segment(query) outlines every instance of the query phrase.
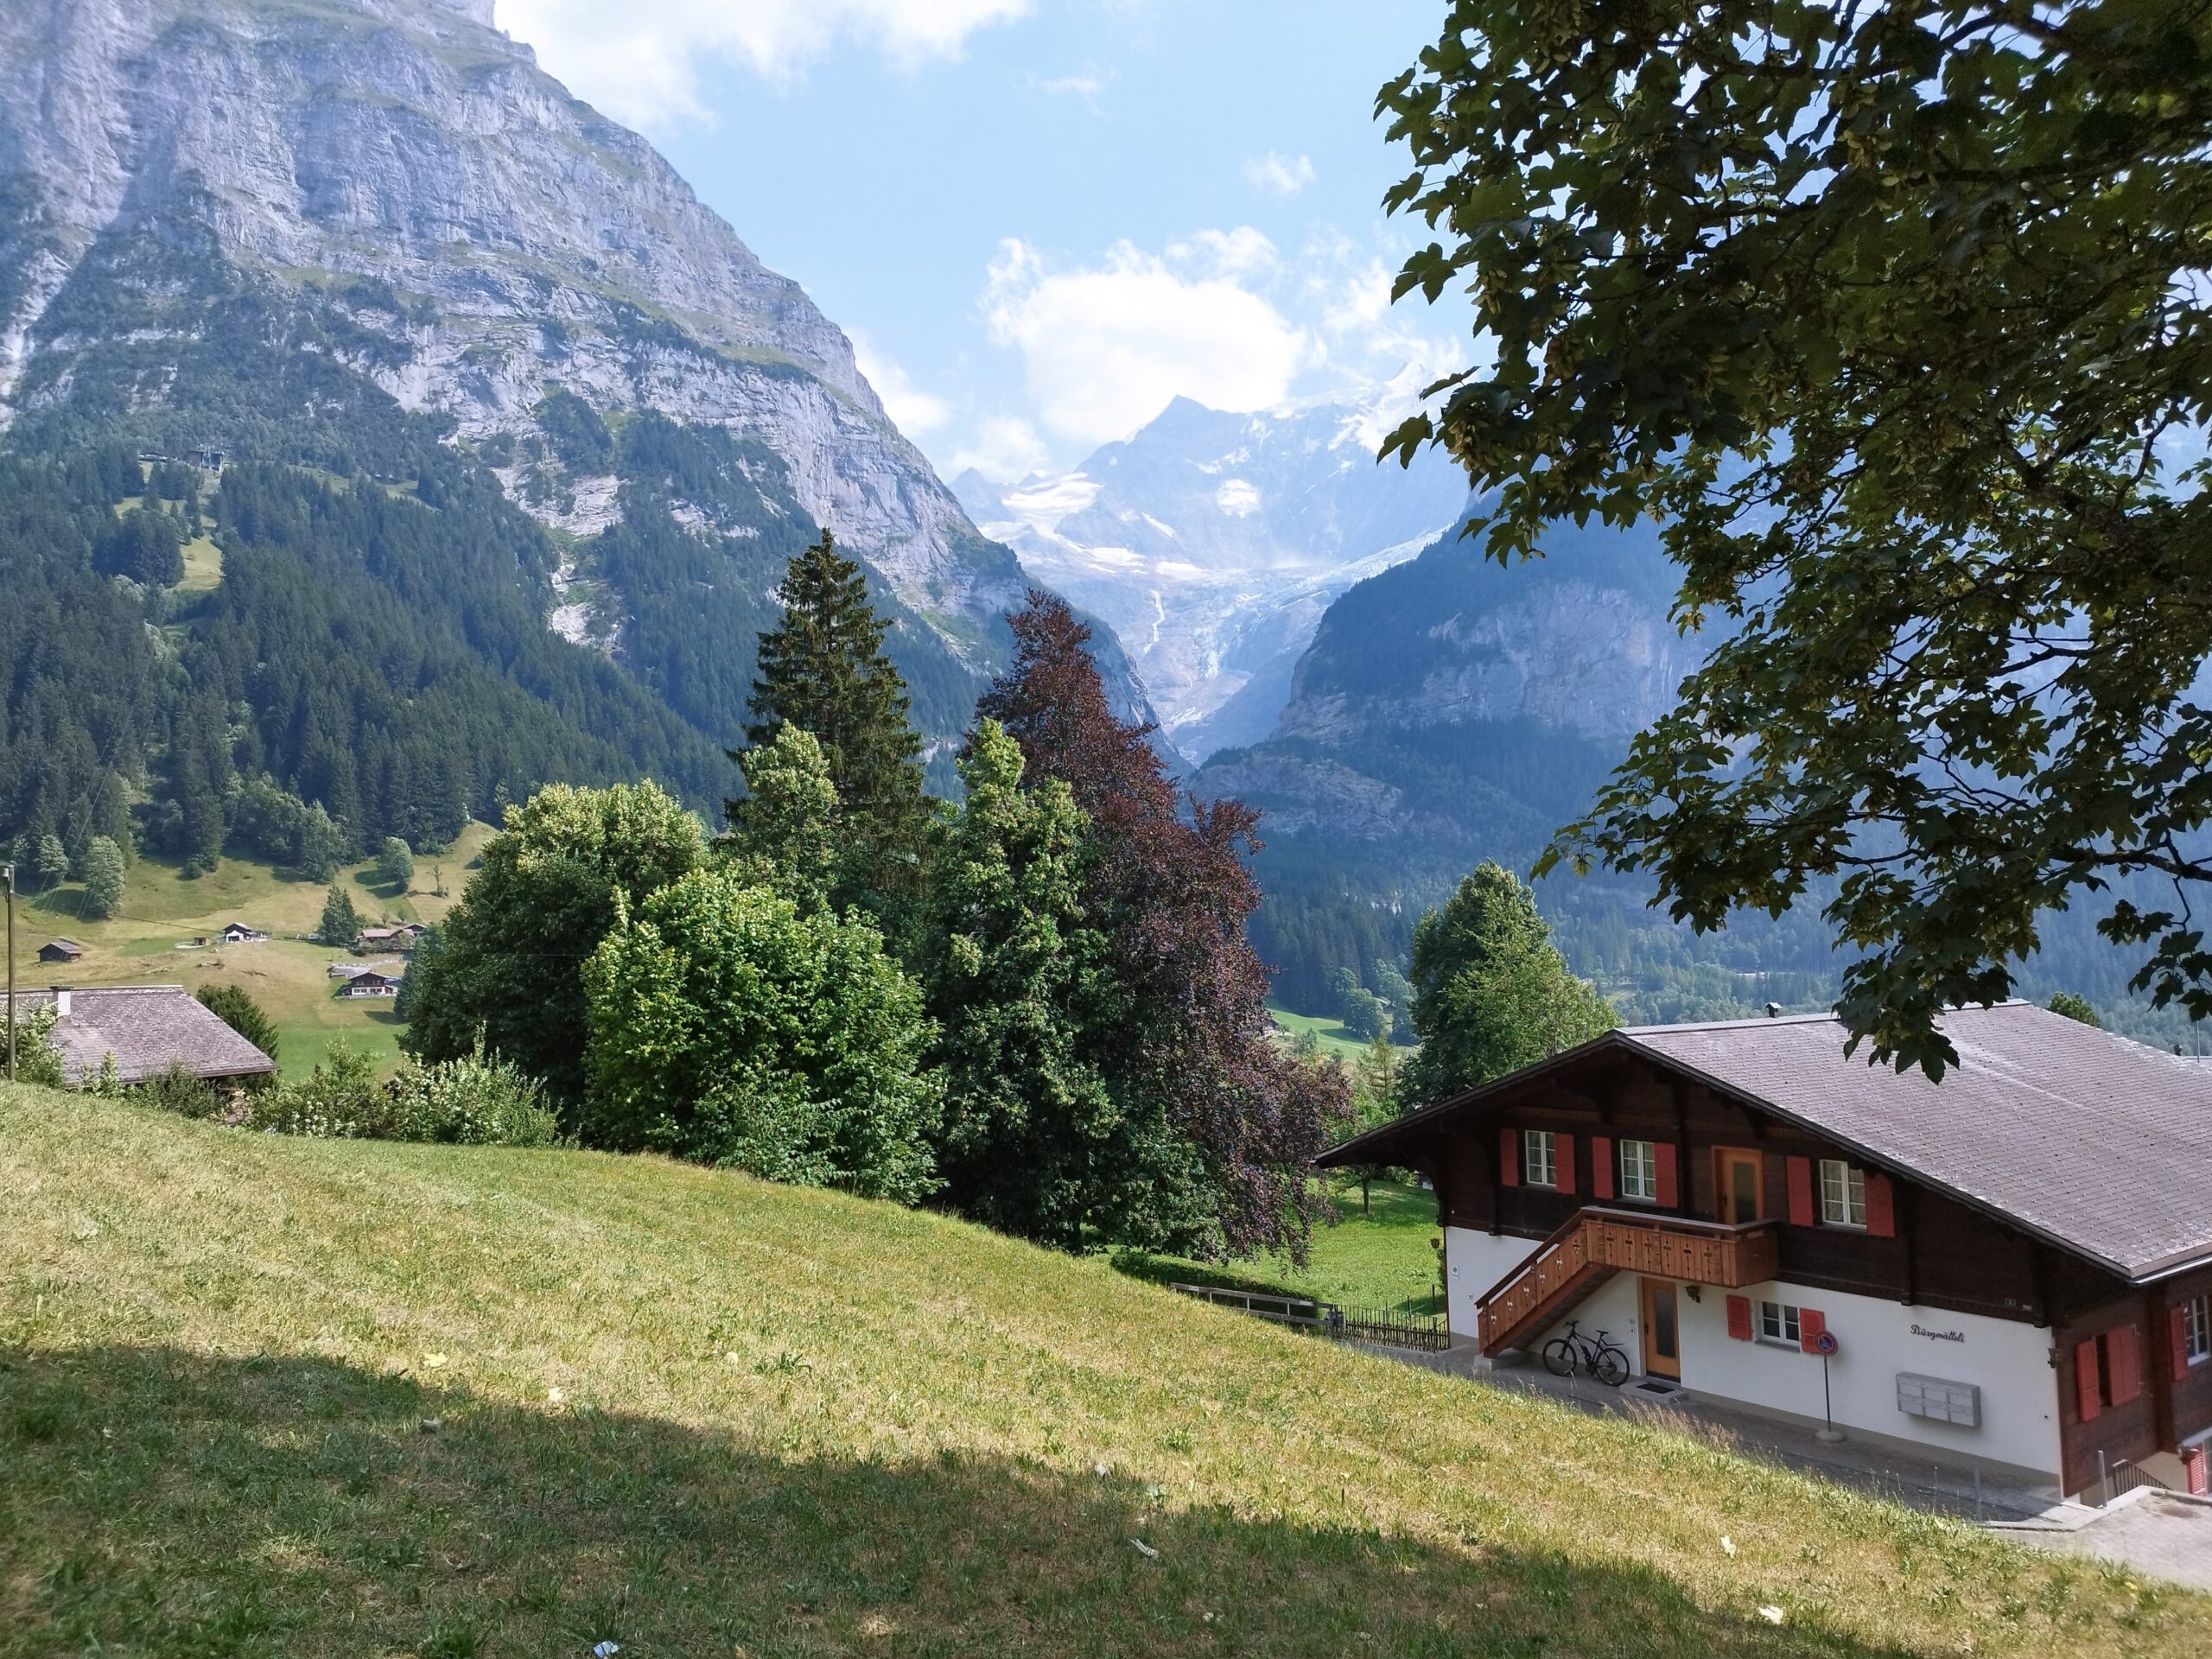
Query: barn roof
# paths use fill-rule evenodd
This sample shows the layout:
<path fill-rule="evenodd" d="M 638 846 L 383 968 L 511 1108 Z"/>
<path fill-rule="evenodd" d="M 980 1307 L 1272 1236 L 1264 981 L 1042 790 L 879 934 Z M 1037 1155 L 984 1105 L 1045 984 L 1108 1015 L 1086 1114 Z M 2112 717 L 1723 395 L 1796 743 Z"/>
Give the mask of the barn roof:
<path fill-rule="evenodd" d="M 159 985 L 72 990 L 70 1013 L 57 1021 L 50 1035 L 71 1080 L 80 1083 L 99 1076 L 105 1056 L 113 1053 L 120 1082 L 136 1084 L 160 1076 L 175 1063 L 204 1079 L 273 1073 L 276 1063 L 178 985 Z M 53 991 L 18 992 L 16 1018 L 54 1001 Z"/>
<path fill-rule="evenodd" d="M 1524 1084 L 1627 1050 L 1773 1113 L 1885 1166 L 1942 1190 L 2133 1280 L 2148 1279 L 2212 1257 L 2212 1070 L 2024 1002 L 1950 1011 L 1940 1022 L 1961 1058 L 1940 1083 L 1846 1054 L 1843 1026 L 1831 1015 L 1626 1028 L 1347 1142 L 1323 1156 L 1324 1165 L 1370 1161 L 1413 1135 L 1511 1101 Z"/>

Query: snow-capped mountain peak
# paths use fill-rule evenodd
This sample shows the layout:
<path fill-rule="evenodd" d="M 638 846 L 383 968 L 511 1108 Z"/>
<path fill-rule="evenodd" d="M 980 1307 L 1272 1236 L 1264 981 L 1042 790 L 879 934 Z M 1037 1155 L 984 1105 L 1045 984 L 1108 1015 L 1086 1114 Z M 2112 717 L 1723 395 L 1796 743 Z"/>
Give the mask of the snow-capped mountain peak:
<path fill-rule="evenodd" d="M 1102 447 L 1072 471 L 998 487 L 972 471 L 954 480 L 953 491 L 986 533 L 1016 548 L 1027 569 L 1112 626 L 1139 670 L 1173 743 L 1192 760 L 1264 736 L 1288 697 L 1291 671 L 1330 602 L 1352 583 L 1413 556 L 1452 525 L 1466 493 L 1464 476 L 1445 458 L 1427 455 L 1410 470 L 1376 463 L 1382 395 L 1364 400 L 1311 401 L 1260 414 L 1219 411 L 1180 397 L 1130 439 Z"/>

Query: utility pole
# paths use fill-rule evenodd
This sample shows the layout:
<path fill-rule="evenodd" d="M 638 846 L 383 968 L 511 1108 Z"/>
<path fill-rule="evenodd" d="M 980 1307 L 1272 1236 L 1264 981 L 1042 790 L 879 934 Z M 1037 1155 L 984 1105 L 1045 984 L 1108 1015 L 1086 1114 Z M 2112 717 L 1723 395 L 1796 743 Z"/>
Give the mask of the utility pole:
<path fill-rule="evenodd" d="M 15 865 L 10 862 L 0 867 L 0 878 L 4 880 L 6 914 L 7 988 L 6 1035 L 6 1077 L 11 1085 L 16 1079 L 15 910 Z"/>

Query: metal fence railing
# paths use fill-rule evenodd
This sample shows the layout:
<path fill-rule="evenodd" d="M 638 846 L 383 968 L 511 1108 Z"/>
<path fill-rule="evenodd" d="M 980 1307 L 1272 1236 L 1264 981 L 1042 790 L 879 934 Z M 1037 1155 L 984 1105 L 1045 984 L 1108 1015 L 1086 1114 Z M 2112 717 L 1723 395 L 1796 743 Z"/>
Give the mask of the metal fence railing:
<path fill-rule="evenodd" d="M 1372 1343 L 1441 1352 L 1450 1346 L 1450 1333 L 1440 1316 L 1415 1316 L 1395 1310 L 1351 1309 L 1316 1300 L 1209 1286 L 1173 1282 L 1168 1287 L 1179 1294 L 1334 1339 Z"/>

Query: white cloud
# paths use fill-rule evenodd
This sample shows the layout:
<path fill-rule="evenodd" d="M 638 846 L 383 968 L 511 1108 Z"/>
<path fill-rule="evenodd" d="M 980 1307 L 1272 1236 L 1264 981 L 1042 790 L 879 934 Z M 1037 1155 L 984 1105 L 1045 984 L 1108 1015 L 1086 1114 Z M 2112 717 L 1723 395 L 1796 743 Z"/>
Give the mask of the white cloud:
<path fill-rule="evenodd" d="M 702 102 L 698 76 L 702 62 L 712 59 L 739 64 L 770 79 L 789 79 L 837 45 L 851 41 L 879 51 L 906 67 L 958 54 L 969 35 L 1028 15 L 1033 0 L 498 0 L 498 21 L 513 37 L 534 46 L 545 68 L 615 118 L 647 127 L 711 117 Z"/>
<path fill-rule="evenodd" d="M 874 388 L 893 421 L 909 439 L 916 439 L 944 428 L 952 418 L 952 409 L 944 400 L 917 386 L 896 362 L 880 354 L 868 338 L 855 329 L 849 333 L 861 372 Z"/>
<path fill-rule="evenodd" d="M 1309 156 L 1301 154 L 1293 157 L 1271 150 L 1266 156 L 1246 161 L 1243 172 L 1247 183 L 1256 190 L 1286 198 L 1295 196 L 1319 177 Z"/>
<path fill-rule="evenodd" d="M 1083 70 L 1064 75 L 1044 78 L 1030 75 L 1028 83 L 1033 89 L 1049 97 L 1077 99 L 1094 111 L 1097 110 L 1103 95 L 1114 83 L 1116 75 L 1111 68 L 1103 69 L 1087 66 Z"/>
<path fill-rule="evenodd" d="M 1013 483 L 1049 467 L 1053 457 L 1031 423 L 1018 417 L 988 416 L 978 423 L 974 443 L 954 453 L 950 469 L 955 475 L 972 468 L 996 483 Z"/>
<path fill-rule="evenodd" d="M 1184 238 L 1157 256 L 1124 241 L 1096 264 L 1066 268 L 1051 263 L 1025 241 L 1007 239 L 989 269 L 983 309 L 993 340 L 1022 352 L 1027 392 L 1040 422 L 1055 435 L 1087 447 L 1129 435 L 1179 394 L 1221 410 L 1250 410 L 1283 402 L 1297 376 L 1320 355 L 1319 342 L 1247 283 L 1275 264 L 1274 245 L 1248 227 Z"/>

